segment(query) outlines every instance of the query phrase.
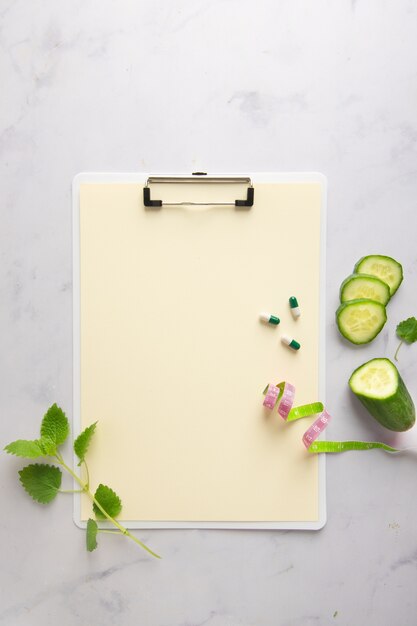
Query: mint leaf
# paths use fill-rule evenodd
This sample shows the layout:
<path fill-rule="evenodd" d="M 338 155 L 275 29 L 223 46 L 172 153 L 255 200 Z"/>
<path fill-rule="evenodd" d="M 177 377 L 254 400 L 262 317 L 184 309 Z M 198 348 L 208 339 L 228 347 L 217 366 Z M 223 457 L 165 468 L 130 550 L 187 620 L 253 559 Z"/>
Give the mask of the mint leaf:
<path fill-rule="evenodd" d="M 64 443 L 69 433 L 69 423 L 65 414 L 61 408 L 54 404 L 48 410 L 43 418 L 40 431 L 42 438 L 46 438 L 55 443 L 55 445 L 60 445 Z"/>
<path fill-rule="evenodd" d="M 398 324 L 396 329 L 396 333 L 399 338 L 409 344 L 414 343 L 417 339 L 417 320 L 415 317 L 411 317 L 403 321 Z"/>
<path fill-rule="evenodd" d="M 401 339 L 394 356 L 395 360 L 398 361 L 398 358 L 397 358 L 400 347 L 405 342 L 409 344 L 414 343 L 417 339 L 417 321 L 415 317 L 411 317 L 397 324 L 396 332 L 397 336 Z"/>
<path fill-rule="evenodd" d="M 86 534 L 86 546 L 88 551 L 91 552 L 97 548 L 97 541 L 96 539 L 98 531 L 98 526 L 95 520 L 90 518 L 87 523 Z"/>
<path fill-rule="evenodd" d="M 57 444 L 48 437 L 40 437 L 42 438 L 38 440 L 39 445 L 41 448 L 45 456 L 54 456 L 56 453 Z"/>
<path fill-rule="evenodd" d="M 78 465 L 79 465 L 83 462 L 92 438 L 94 434 L 97 422 L 96 422 L 86 428 L 77 438 L 74 442 L 74 450 L 80 461 Z"/>
<path fill-rule="evenodd" d="M 45 456 L 45 452 L 41 446 L 39 440 L 17 440 L 5 446 L 4 450 L 10 454 L 13 454 L 20 457 L 31 458 L 36 458 L 40 457 Z"/>
<path fill-rule="evenodd" d="M 122 504 L 120 499 L 114 491 L 109 487 L 105 485 L 100 484 L 97 489 L 94 496 L 95 498 L 107 513 L 110 516 L 114 518 L 119 514 L 122 508 Z M 101 519 L 105 519 L 105 517 L 101 510 L 97 507 L 96 503 L 93 503 L 93 509 L 95 514 L 97 518 Z"/>
<path fill-rule="evenodd" d="M 31 464 L 19 471 L 20 481 L 27 493 L 36 501 L 42 503 L 48 503 L 55 498 L 61 485 L 62 472 L 59 468 L 51 465 L 43 464 Z"/>

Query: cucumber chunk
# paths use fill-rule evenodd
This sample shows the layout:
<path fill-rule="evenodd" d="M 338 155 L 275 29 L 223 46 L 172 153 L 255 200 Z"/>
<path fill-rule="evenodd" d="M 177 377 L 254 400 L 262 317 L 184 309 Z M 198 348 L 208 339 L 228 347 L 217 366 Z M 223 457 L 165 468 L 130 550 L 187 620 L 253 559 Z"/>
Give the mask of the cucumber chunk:
<path fill-rule="evenodd" d="M 387 304 L 390 298 L 390 290 L 388 285 L 375 276 L 364 274 L 353 274 L 344 280 L 340 288 L 340 299 L 341 303 L 351 300 L 364 298 L 374 300 L 385 305 Z"/>
<path fill-rule="evenodd" d="M 388 358 L 377 358 L 369 361 L 357 368 L 352 374 L 349 380 L 349 385 L 352 391 L 375 419 L 382 425 L 391 430 L 401 432 L 409 429 L 415 424 L 415 407 L 412 399 L 396 367 Z"/>
<path fill-rule="evenodd" d="M 363 344 L 368 343 L 374 339 L 382 329 L 387 319 L 385 307 L 383 304 L 369 299 L 356 299 L 341 304 L 336 312 L 336 319 L 338 328 L 341 334 L 352 343 L 357 344 Z"/>
<path fill-rule="evenodd" d="M 403 279 L 403 270 L 401 264 L 392 258 L 384 255 L 369 255 L 360 259 L 356 264 L 354 270 L 355 273 L 373 275 L 388 284 L 391 296 L 396 292 Z"/>

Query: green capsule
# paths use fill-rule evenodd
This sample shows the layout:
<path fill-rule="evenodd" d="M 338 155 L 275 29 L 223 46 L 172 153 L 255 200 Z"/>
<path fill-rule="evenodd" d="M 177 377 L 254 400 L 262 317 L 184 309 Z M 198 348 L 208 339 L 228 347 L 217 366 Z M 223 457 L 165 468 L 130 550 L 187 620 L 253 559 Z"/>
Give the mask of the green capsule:
<path fill-rule="evenodd" d="M 273 325 L 277 325 L 280 323 L 280 319 L 278 317 L 268 313 L 261 313 L 260 315 L 260 319 L 265 322 Z"/>
<path fill-rule="evenodd" d="M 295 319 L 299 318 L 301 313 L 300 310 L 296 297 L 293 296 L 289 298 L 289 302 L 292 314 L 294 318 Z"/>
<path fill-rule="evenodd" d="M 281 338 L 282 343 L 283 343 L 289 347 L 294 350 L 299 350 L 301 346 L 300 347 L 300 343 L 299 343 L 293 339 L 285 335 Z"/>

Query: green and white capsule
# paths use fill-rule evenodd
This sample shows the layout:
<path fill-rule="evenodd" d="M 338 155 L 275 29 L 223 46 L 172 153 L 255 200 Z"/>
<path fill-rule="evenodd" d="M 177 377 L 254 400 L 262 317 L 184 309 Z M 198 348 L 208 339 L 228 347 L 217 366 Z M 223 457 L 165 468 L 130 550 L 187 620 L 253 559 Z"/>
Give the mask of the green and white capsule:
<path fill-rule="evenodd" d="M 281 339 L 282 343 L 292 349 L 296 351 L 300 349 L 300 343 L 299 343 L 293 339 L 288 336 L 285 335 L 281 337 Z"/>
<path fill-rule="evenodd" d="M 275 326 L 279 324 L 280 323 L 280 319 L 278 317 L 271 314 L 269 313 L 263 312 L 260 314 L 260 318 L 263 322 L 268 323 Z"/>
<path fill-rule="evenodd" d="M 293 317 L 294 319 L 298 319 L 300 317 L 301 313 L 296 297 L 293 296 L 289 298 L 289 303 Z"/>

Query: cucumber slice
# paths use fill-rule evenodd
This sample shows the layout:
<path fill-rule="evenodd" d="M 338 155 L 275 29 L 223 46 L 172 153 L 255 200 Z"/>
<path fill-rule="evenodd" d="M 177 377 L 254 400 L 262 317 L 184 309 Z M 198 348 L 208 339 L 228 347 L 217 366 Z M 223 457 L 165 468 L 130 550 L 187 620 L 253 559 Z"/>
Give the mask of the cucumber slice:
<path fill-rule="evenodd" d="M 384 255 L 369 255 L 360 259 L 355 265 L 354 272 L 360 274 L 371 274 L 388 284 L 391 296 L 396 292 L 403 279 L 403 270 L 401 264 L 392 258 Z"/>
<path fill-rule="evenodd" d="M 349 380 L 350 388 L 373 417 L 383 426 L 391 430 L 401 432 L 409 429 L 415 424 L 415 407 L 412 399 L 396 367 L 388 358 L 376 358 L 365 363 L 353 372 Z"/>
<path fill-rule="evenodd" d="M 353 274 L 344 280 L 340 288 L 340 299 L 341 303 L 351 300 L 364 298 L 374 300 L 383 304 L 386 305 L 390 298 L 390 290 L 387 284 L 376 277 L 371 275 L 361 274 Z"/>
<path fill-rule="evenodd" d="M 385 307 L 383 304 L 369 299 L 356 299 L 341 304 L 336 312 L 336 319 L 338 328 L 341 334 L 352 343 L 357 344 L 363 344 L 368 343 L 374 339 L 382 329 L 387 319 Z"/>

